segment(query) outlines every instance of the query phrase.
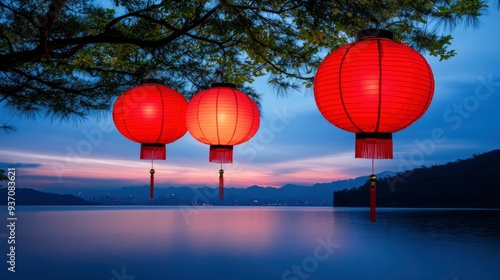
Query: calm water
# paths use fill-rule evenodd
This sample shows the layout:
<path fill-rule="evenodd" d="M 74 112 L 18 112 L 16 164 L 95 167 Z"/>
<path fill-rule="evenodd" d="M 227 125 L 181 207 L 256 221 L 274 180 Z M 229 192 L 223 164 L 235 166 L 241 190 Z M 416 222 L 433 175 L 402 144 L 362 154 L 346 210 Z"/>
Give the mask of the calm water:
<path fill-rule="evenodd" d="M 379 209 L 377 223 L 368 223 L 368 209 L 283 207 L 86 207 L 24 207 L 17 211 L 16 244 L 16 273 L 7 272 L 6 215 L 0 214 L 0 259 L 2 263 L 0 279 L 53 280 L 87 279 L 124 280 L 177 279 L 287 279 L 291 280 L 312 279 L 435 279 L 445 280 L 480 279 L 500 279 L 500 211 L 489 210 Z"/>

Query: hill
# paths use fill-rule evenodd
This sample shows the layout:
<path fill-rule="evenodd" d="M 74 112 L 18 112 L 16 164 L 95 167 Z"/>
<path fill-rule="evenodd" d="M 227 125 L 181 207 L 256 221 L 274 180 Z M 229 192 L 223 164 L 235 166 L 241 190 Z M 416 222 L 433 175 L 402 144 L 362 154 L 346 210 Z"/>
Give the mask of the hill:
<path fill-rule="evenodd" d="M 475 155 L 471 158 L 434 166 L 418 168 L 391 176 L 377 181 L 377 207 L 468 207 L 500 208 L 499 172 L 500 168 L 500 149 L 482 154 Z M 346 206 L 357 207 L 369 205 L 369 183 L 365 184 L 357 188 L 343 190 L 334 192 L 334 205 L 342 207 Z"/>
<path fill-rule="evenodd" d="M 29 188 L 16 188 L 14 197 L 16 205 L 90 205 L 91 203 L 75 196 L 67 194 L 62 195 L 37 191 Z M 8 192 L 6 187 L 2 187 L 0 190 L 0 197 L 5 198 L 0 201 L 0 205 L 6 205 Z"/>

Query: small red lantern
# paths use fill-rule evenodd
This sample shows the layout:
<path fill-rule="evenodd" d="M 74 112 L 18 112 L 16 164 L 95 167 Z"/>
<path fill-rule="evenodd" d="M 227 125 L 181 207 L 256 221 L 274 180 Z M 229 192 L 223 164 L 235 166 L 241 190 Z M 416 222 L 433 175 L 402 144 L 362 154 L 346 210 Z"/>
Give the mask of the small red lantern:
<path fill-rule="evenodd" d="M 260 120 L 260 112 L 255 102 L 244 93 L 236 89 L 235 84 L 217 83 L 212 85 L 211 89 L 205 90 L 198 93 L 190 100 L 187 109 L 187 118 L 186 122 L 188 130 L 195 139 L 202 143 L 210 145 L 209 161 L 222 164 L 219 173 L 219 196 L 221 200 L 224 198 L 222 163 L 233 163 L 233 146 L 243 143 L 252 138 L 259 128 Z"/>
<path fill-rule="evenodd" d="M 314 82 L 314 94 L 317 105 L 323 116 L 332 124 L 342 129 L 356 134 L 355 158 L 387 159 L 393 157 L 392 134 L 407 127 L 420 118 L 427 110 L 431 102 L 434 91 L 434 80 L 432 70 L 423 56 L 407 45 L 393 41 L 393 36 L 391 32 L 375 29 L 360 31 L 355 42 L 339 48 L 327 56 L 318 69 Z M 376 176 L 372 174 L 370 180 L 372 187 L 371 207 L 373 211 L 373 221 L 375 210 L 375 186 Z"/>
<path fill-rule="evenodd" d="M 128 90 L 117 98 L 113 108 L 113 120 L 119 132 L 128 139 L 141 144 L 140 159 L 147 160 L 166 160 L 166 144 L 171 143 L 182 137 L 186 133 L 187 129 L 185 122 L 185 115 L 187 106 L 187 102 L 184 96 L 178 92 L 165 86 L 159 80 L 150 79 L 141 81 L 141 85 Z M 154 175 L 155 171 L 152 166 L 150 173 L 150 198 L 153 199 L 154 185 Z"/>

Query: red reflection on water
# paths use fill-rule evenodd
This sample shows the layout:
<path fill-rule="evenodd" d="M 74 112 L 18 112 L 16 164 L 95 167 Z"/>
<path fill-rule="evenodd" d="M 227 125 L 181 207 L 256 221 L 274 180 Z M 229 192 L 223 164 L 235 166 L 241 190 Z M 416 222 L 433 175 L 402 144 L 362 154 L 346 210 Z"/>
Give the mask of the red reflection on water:
<path fill-rule="evenodd" d="M 281 244 L 295 240 L 308 241 L 308 243 L 301 242 L 299 246 L 311 246 L 317 238 L 332 230 L 332 223 L 318 223 L 318 219 L 324 218 L 320 214 L 310 215 L 298 215 L 293 211 L 255 207 L 201 207 L 159 208 L 104 207 L 98 208 L 88 207 L 83 210 L 72 210 L 62 207 L 57 211 L 36 211 L 23 213 L 22 221 L 29 226 L 19 230 L 20 237 L 34 251 L 81 257 L 102 253 L 107 255 L 138 254 L 145 251 L 166 254 L 173 252 L 186 251 L 208 254 L 214 251 L 236 252 L 241 249 L 248 253 L 262 254 L 273 250 Z"/>

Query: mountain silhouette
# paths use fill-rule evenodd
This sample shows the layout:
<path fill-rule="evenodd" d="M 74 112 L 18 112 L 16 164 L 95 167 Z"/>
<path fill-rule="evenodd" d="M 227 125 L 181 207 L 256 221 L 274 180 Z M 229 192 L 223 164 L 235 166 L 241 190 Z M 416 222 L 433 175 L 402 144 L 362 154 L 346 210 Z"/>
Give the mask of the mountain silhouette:
<path fill-rule="evenodd" d="M 69 194 L 60 195 L 60 194 L 47 193 L 28 188 L 16 188 L 15 191 L 14 199 L 15 205 L 87 205 L 92 204 L 87 201 Z M 7 200 L 8 190 L 5 186 L 0 189 L 0 197 L 5 198 L 0 201 L 0 205 L 7 205 Z"/>
<path fill-rule="evenodd" d="M 149 198 L 149 186 L 130 186 L 112 189 L 72 189 L 57 190 L 55 191 L 69 193 L 95 204 L 120 205 L 150 204 L 169 205 L 200 205 L 204 204 L 217 205 L 320 205 L 330 206 L 333 205 L 332 194 L 335 191 L 359 186 L 363 184 L 368 180 L 368 176 L 364 176 L 353 179 L 335 181 L 328 183 L 320 183 L 309 186 L 304 186 L 292 184 L 287 184 L 279 188 L 271 187 L 263 187 L 255 185 L 245 188 L 237 188 L 225 187 L 225 198 L 222 202 L 218 198 L 218 192 L 217 188 L 204 187 L 199 188 L 183 187 L 155 187 L 155 198 L 151 201 Z M 378 177 L 383 177 L 389 174 L 396 174 L 391 172 L 380 173 Z"/>
<path fill-rule="evenodd" d="M 429 167 L 423 167 L 400 173 L 395 176 L 377 180 L 377 207 L 447 207 L 454 208 L 458 207 L 473 208 L 500 208 L 499 172 L 500 168 L 500 150 L 494 150 L 486 153 L 473 155 L 471 158 Z M 356 207 L 369 206 L 369 184 L 366 183 L 357 188 L 340 190 L 334 193 L 334 205 Z"/>

